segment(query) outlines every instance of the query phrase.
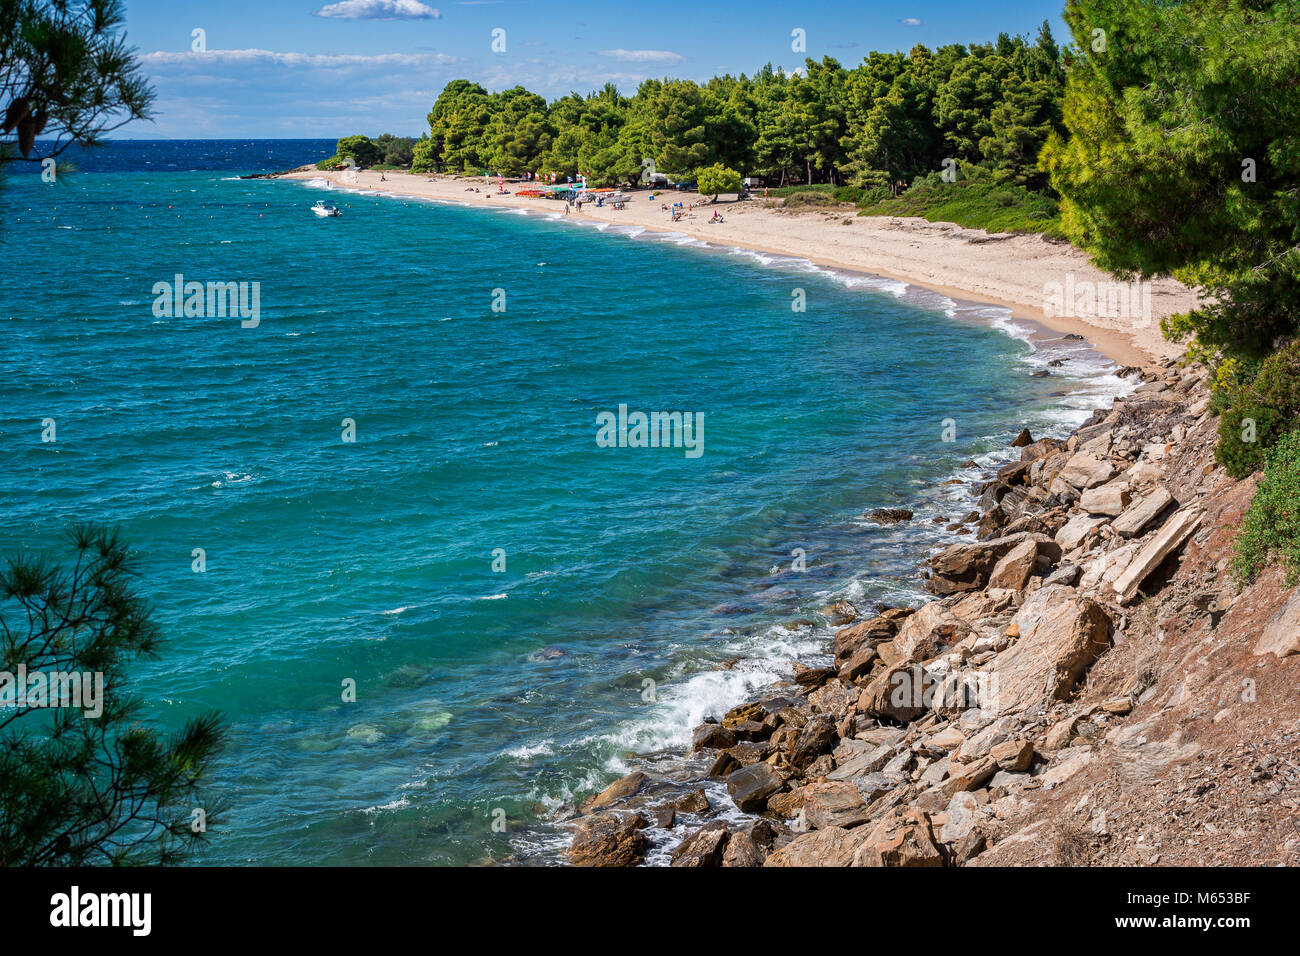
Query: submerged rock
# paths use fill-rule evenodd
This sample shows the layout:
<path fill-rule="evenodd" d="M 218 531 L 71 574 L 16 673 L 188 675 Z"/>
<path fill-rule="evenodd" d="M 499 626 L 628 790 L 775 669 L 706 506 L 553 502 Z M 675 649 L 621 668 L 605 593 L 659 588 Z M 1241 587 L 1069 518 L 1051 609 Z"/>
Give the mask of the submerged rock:
<path fill-rule="evenodd" d="M 868 513 L 867 517 L 879 524 L 894 524 L 906 522 L 912 520 L 915 512 L 905 509 L 878 508 Z"/>

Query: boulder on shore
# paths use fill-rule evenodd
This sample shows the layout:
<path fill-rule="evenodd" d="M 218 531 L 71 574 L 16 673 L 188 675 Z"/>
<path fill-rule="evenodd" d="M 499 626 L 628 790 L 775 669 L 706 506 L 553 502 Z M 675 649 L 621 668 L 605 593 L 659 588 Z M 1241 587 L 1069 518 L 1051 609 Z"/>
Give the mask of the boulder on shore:
<path fill-rule="evenodd" d="M 648 775 L 640 771 L 635 771 L 628 774 L 611 784 L 598 794 L 583 802 L 580 806 L 580 812 L 587 814 L 599 810 L 605 809 L 636 794 L 650 779 Z"/>
<path fill-rule="evenodd" d="M 982 588 L 987 585 L 989 575 L 1004 556 L 1025 540 L 1039 541 L 1039 552 L 1053 561 L 1060 560 L 1061 549 L 1049 537 L 1028 532 L 1022 532 L 981 542 L 953 545 L 930 559 L 931 576 L 926 583 L 927 588 L 937 594 L 943 595 Z"/>
<path fill-rule="evenodd" d="M 1098 657 L 1111 645 L 1112 619 L 1101 605 L 1089 598 L 1078 596 L 1072 587 L 1052 586 L 1032 593 L 1011 622 L 1020 635 L 1015 643 L 998 656 L 995 667 L 997 707 L 1000 713 L 1019 712 L 1035 705 L 1066 699 Z"/>
<path fill-rule="evenodd" d="M 642 814 L 621 814 L 608 812 L 582 819 L 579 823 L 569 851 L 570 862 L 576 866 L 605 867 L 635 866 L 643 860 L 648 848 L 648 839 L 642 831 L 649 823 Z"/>
<path fill-rule="evenodd" d="M 921 810 L 910 808 L 904 810 L 892 809 L 873 830 L 857 851 L 852 862 L 852 866 L 897 867 L 942 867 L 943 858 L 935 842 L 928 814 Z"/>
<path fill-rule="evenodd" d="M 1164 486 L 1157 486 L 1143 498 L 1129 505 L 1112 524 L 1112 528 L 1123 537 L 1130 538 L 1139 535 L 1147 525 L 1175 501 L 1173 496 Z"/>
<path fill-rule="evenodd" d="M 764 862 L 764 867 L 847 867 L 852 863 L 858 848 L 868 835 L 867 828 L 861 827 L 850 829 L 832 827 L 795 836 L 791 842 L 773 852 Z"/>
<path fill-rule="evenodd" d="M 692 751 L 697 751 L 703 749 L 726 749 L 736 744 L 736 736 L 731 730 L 718 723 L 706 723 L 699 725 L 692 733 Z"/>
<path fill-rule="evenodd" d="M 714 821 L 688 835 L 673 852 L 670 861 L 671 867 L 718 867 L 722 865 L 724 854 L 730 835 L 727 825 L 722 821 Z"/>
<path fill-rule="evenodd" d="M 1187 508 L 1175 513 L 1131 561 L 1123 573 L 1114 582 L 1114 588 L 1120 604 L 1127 604 L 1135 598 L 1141 585 L 1167 557 L 1177 551 L 1198 528 L 1204 516 L 1203 512 L 1195 508 Z"/>
<path fill-rule="evenodd" d="M 726 783 L 729 793 L 739 809 L 748 812 L 759 812 L 765 807 L 768 797 L 785 787 L 785 781 L 772 766 L 764 762 L 759 762 L 732 772 L 726 778 Z"/>
<path fill-rule="evenodd" d="M 853 784 L 842 781 L 825 781 L 807 785 L 802 789 L 804 813 L 807 824 L 814 829 L 826 829 L 832 827 L 850 828 L 866 822 L 870 819 L 866 802 Z"/>

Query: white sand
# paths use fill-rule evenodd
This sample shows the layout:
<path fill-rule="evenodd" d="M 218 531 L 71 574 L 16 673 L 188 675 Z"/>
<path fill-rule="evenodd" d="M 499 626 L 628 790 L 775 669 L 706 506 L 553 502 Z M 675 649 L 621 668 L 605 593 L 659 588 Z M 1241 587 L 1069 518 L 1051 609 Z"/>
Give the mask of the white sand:
<path fill-rule="evenodd" d="M 1065 284 L 1070 276 L 1075 288 L 1115 281 L 1091 265 L 1087 256 L 1069 244 L 1036 236 L 996 234 L 913 218 L 861 217 L 848 205 L 813 212 L 785 213 L 777 200 L 737 202 L 725 195 L 714 205 L 692 193 L 658 192 L 652 202 L 643 189 L 624 210 L 584 205 L 581 218 L 683 233 L 712 243 L 806 258 L 822 265 L 872 273 L 942 292 L 951 298 L 1004 305 L 1017 317 L 1033 320 L 1057 331 L 1083 334 L 1094 347 L 1123 365 L 1146 365 L 1153 359 L 1179 355 L 1183 349 L 1161 338 L 1159 319 L 1194 308 L 1198 297 L 1174 279 L 1151 282 L 1150 317 L 1119 318 L 1085 310 L 1078 318 L 1048 315 L 1051 283 Z M 340 172 L 325 173 L 306 167 L 281 175 L 290 179 L 326 178 L 339 189 L 373 190 L 480 205 L 510 205 L 562 212 L 562 202 L 497 194 L 496 179 L 430 176 L 390 172 L 352 172 L 355 182 L 344 182 Z M 698 203 L 692 215 L 675 223 L 661 206 L 678 201 Z M 709 221 L 715 209 L 725 218 L 720 224 Z M 506 188 L 514 191 L 527 185 L 507 183 Z"/>

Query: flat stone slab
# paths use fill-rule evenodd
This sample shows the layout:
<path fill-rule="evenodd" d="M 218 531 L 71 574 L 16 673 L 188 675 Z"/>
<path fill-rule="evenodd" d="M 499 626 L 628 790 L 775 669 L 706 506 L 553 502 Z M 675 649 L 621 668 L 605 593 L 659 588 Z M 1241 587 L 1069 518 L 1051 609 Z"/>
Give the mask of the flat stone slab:
<path fill-rule="evenodd" d="M 1141 533 L 1149 523 L 1175 501 L 1173 495 L 1162 486 L 1158 486 L 1147 495 L 1128 506 L 1112 523 L 1111 528 L 1123 537 L 1134 537 Z"/>
<path fill-rule="evenodd" d="M 1121 604 L 1127 604 L 1135 598 L 1142 583 L 1168 556 L 1180 548 L 1196 530 L 1205 516 L 1200 509 L 1188 508 L 1175 513 L 1133 559 L 1123 573 L 1115 581 L 1113 587 Z"/>

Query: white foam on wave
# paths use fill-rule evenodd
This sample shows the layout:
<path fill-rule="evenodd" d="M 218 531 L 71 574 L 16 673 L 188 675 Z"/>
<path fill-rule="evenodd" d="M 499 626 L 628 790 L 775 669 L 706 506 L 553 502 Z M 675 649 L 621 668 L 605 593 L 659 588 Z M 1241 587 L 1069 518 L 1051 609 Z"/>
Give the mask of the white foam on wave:
<path fill-rule="evenodd" d="M 221 478 L 211 482 L 209 487 L 218 488 L 260 481 L 262 476 L 244 472 L 230 471 L 224 471 Z"/>
<path fill-rule="evenodd" d="M 521 745 L 517 747 L 507 749 L 503 752 L 508 756 L 520 759 L 528 759 L 533 757 L 550 755 L 554 753 L 552 740 L 546 739 L 534 744 Z"/>
<path fill-rule="evenodd" d="M 678 231 L 646 231 L 641 238 L 687 246 L 691 245 L 708 246 L 706 242 Z"/>
<path fill-rule="evenodd" d="M 387 804 L 373 806 L 362 809 L 362 812 L 368 814 L 376 814 L 382 812 L 391 811 L 405 808 L 410 806 L 410 802 L 408 798 L 403 796 Z"/>
<path fill-rule="evenodd" d="M 624 721 L 611 731 L 587 737 L 585 743 L 614 744 L 616 753 L 605 766 L 611 772 L 626 772 L 627 766 L 617 753 L 627 749 L 644 752 L 689 746 L 692 729 L 710 715 L 719 716 L 764 688 L 790 676 L 792 661 L 804 661 L 824 655 L 827 649 L 826 636 L 812 627 L 793 631 L 778 625 L 736 639 L 719 651 L 726 656 L 739 658 L 731 668 L 688 671 L 684 669 L 700 666 L 700 662 L 682 663 L 683 674 L 658 686 L 655 702 L 644 713 Z"/>

